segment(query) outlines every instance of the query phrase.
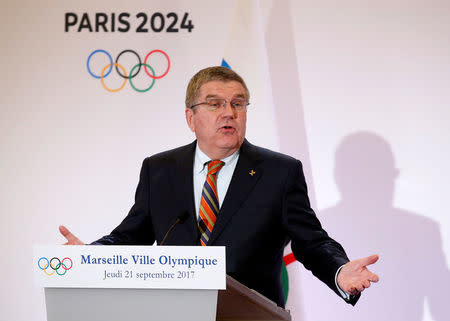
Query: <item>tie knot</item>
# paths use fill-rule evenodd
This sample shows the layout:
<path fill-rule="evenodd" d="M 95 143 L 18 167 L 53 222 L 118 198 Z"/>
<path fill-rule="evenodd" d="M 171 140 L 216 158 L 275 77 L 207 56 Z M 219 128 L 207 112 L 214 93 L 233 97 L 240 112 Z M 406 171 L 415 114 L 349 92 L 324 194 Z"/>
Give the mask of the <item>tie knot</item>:
<path fill-rule="evenodd" d="M 208 175 L 213 175 L 217 173 L 223 167 L 225 163 L 219 160 L 213 160 L 208 163 Z"/>

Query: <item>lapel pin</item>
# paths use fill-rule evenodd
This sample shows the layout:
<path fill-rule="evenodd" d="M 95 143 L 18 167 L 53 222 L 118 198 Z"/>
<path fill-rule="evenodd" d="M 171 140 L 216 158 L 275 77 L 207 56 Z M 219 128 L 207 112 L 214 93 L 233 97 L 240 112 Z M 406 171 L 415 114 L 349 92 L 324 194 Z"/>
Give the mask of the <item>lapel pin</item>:
<path fill-rule="evenodd" d="M 257 173 L 252 169 L 249 173 L 252 177 L 253 175 Z"/>

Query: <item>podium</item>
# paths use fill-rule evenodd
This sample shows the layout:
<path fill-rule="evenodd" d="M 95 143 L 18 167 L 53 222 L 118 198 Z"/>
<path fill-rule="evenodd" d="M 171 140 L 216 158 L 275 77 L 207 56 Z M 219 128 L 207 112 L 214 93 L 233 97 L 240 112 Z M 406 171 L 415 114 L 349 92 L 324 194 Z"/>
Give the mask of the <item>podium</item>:
<path fill-rule="evenodd" d="M 290 313 L 255 291 L 250 289 L 229 276 L 225 276 L 225 249 L 217 249 L 205 247 L 121 247 L 114 246 L 76 247 L 58 246 L 35 249 L 34 261 L 37 266 L 35 277 L 39 285 L 44 287 L 47 316 L 47 321 L 126 321 L 130 320 L 149 321 L 244 321 L 286 321 L 291 320 Z M 207 268 L 206 259 L 216 263 Z M 166 276 L 173 272 L 174 281 Z M 176 266 L 176 262 L 188 264 Z M 155 277 L 167 277 L 162 281 Z M 109 263 L 115 267 L 110 271 Z M 182 275 L 192 275 L 183 279 Z M 168 257 L 171 264 L 166 263 Z"/>
<path fill-rule="evenodd" d="M 229 276 L 226 276 L 226 282 L 227 286 L 226 290 L 219 290 L 218 297 L 216 319 L 211 320 L 223 321 L 236 320 L 236 321 L 245 320 L 250 320 L 254 321 L 258 320 L 271 321 L 290 321 L 291 317 L 290 312 L 280 307 L 279 307 L 272 301 L 255 291 L 250 289 Z"/>

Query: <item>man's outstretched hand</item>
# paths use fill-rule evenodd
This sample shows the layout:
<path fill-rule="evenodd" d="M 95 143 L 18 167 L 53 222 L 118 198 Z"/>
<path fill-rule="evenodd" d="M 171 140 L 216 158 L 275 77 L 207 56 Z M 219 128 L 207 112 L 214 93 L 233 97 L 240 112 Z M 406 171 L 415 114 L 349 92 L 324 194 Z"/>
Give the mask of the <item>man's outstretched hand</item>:
<path fill-rule="evenodd" d="M 337 278 L 337 282 L 340 288 L 345 292 L 351 295 L 356 295 L 363 291 L 366 288 L 370 287 L 371 282 L 378 282 L 379 279 L 378 276 L 367 269 L 367 266 L 377 262 L 378 258 L 378 255 L 372 255 L 365 258 L 358 259 L 347 263 L 341 268 Z"/>
<path fill-rule="evenodd" d="M 67 242 L 63 244 L 65 245 L 84 245 L 84 243 L 69 231 L 65 226 L 62 225 L 58 227 L 60 232 L 67 240 Z"/>

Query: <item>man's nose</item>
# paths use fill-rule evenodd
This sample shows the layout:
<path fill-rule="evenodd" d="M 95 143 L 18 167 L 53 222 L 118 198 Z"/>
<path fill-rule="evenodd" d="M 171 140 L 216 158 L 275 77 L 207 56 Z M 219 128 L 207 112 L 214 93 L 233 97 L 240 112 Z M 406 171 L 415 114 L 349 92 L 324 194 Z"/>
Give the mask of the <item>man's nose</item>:
<path fill-rule="evenodd" d="M 231 117 L 235 118 L 237 115 L 237 113 L 235 109 L 231 107 L 231 102 L 226 101 L 225 104 L 225 106 L 223 108 L 223 113 L 222 111 L 223 116 L 227 117 Z"/>

